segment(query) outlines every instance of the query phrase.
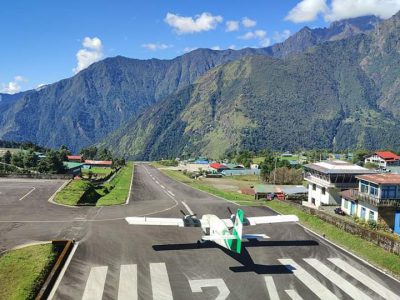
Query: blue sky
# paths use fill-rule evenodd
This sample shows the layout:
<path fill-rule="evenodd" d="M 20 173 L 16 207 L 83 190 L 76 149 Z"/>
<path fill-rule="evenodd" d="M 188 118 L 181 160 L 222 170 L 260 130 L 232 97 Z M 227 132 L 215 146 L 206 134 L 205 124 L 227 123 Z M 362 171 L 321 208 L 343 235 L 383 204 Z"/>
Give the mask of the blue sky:
<path fill-rule="evenodd" d="M 190 49 L 202 47 L 221 49 L 265 46 L 280 41 L 304 26 L 317 27 L 327 26 L 331 20 L 374 13 L 381 16 L 386 17 L 400 9 L 400 0 L 299 0 L 277 1 L 255 0 L 251 1 L 235 0 L 164 0 L 152 1 L 120 0 L 110 1 L 102 0 L 68 1 L 40 0 L 32 1 L 28 0 L 14 1 L 2 1 L 0 13 L 0 33 L 1 37 L 0 58 L 0 92 L 12 92 L 34 88 L 41 84 L 48 84 L 70 76 L 94 61 L 107 57 L 121 55 L 133 58 L 145 59 L 154 57 L 169 59 L 183 54 Z M 361 4 L 355 7 L 350 6 L 363 1 L 369 1 L 371 6 L 366 8 Z"/>

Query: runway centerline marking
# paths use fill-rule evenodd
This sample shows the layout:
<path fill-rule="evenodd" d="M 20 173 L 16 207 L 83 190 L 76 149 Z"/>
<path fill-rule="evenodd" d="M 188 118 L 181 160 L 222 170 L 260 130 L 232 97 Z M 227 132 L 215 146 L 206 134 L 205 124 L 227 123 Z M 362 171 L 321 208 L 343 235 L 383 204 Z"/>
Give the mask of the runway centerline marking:
<path fill-rule="evenodd" d="M 151 281 L 153 300 L 173 300 L 173 297 L 169 279 L 165 263 L 150 263 L 150 269 Z"/>
<path fill-rule="evenodd" d="M 333 271 L 325 265 L 320 262 L 316 259 L 309 258 L 311 259 L 303 259 L 305 261 L 326 278 L 336 285 L 347 294 L 354 299 L 360 299 L 373 300 L 371 298 L 351 284 L 344 278 Z M 336 284 L 339 283 L 341 284 Z"/>
<path fill-rule="evenodd" d="M 103 295 L 104 287 L 105 282 L 108 269 L 108 267 L 106 266 L 102 266 L 98 267 L 92 267 L 91 269 L 82 298 L 82 300 L 101 300 Z"/>
<path fill-rule="evenodd" d="M 185 202 L 181 201 L 181 202 L 185 207 L 189 213 L 190 215 L 194 215 L 194 213 L 191 209 Z"/>
<path fill-rule="evenodd" d="M 131 264 L 129 265 L 121 265 L 120 272 L 119 286 L 118 295 L 118 300 L 137 300 L 138 298 L 137 283 L 137 265 L 135 264 Z"/>
<path fill-rule="evenodd" d="M 169 190 L 166 191 L 172 196 L 175 197 L 175 194 L 174 194 Z"/>
<path fill-rule="evenodd" d="M 25 198 L 30 194 L 37 188 L 33 187 L 32 188 L 29 192 L 19 199 L 19 201 L 23 200 Z"/>
<path fill-rule="evenodd" d="M 398 295 L 397 295 L 382 285 L 377 282 L 373 280 L 369 277 L 346 262 L 338 258 L 328 258 L 328 260 L 348 274 L 356 279 L 379 295 L 387 299 L 394 300 L 399 299 Z"/>
<path fill-rule="evenodd" d="M 160 186 L 162 189 L 166 189 L 164 188 L 166 187 L 160 184 Z"/>
<path fill-rule="evenodd" d="M 268 291 L 269 297 L 270 300 L 278 300 L 280 299 L 278 295 L 276 287 L 273 279 L 272 276 L 264 276 L 265 283 Z"/>
<path fill-rule="evenodd" d="M 278 261 L 285 265 L 288 269 L 292 271 L 296 278 L 298 279 L 306 286 L 316 295 L 321 299 L 326 300 L 324 299 L 338 300 L 338 298 L 328 289 L 312 276 L 308 272 L 295 262 L 291 259 L 278 259 Z"/>

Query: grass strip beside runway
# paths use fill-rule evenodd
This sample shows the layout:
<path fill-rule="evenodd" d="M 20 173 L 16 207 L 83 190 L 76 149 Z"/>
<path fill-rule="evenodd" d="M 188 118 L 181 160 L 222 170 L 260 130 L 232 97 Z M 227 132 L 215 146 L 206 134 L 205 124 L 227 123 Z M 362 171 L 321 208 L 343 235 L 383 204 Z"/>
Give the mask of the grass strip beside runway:
<path fill-rule="evenodd" d="M 372 264 L 388 271 L 397 276 L 400 276 L 400 256 L 389 252 L 378 246 L 359 237 L 346 232 L 333 225 L 326 222 L 317 217 L 302 211 L 286 203 L 277 200 L 265 202 L 266 201 L 255 201 L 253 196 L 240 194 L 236 192 L 223 191 L 207 184 L 208 183 L 189 178 L 181 172 L 172 170 L 160 170 L 166 175 L 176 180 L 187 184 L 195 188 L 237 203 L 244 206 L 264 206 L 269 207 L 282 214 L 294 214 L 298 216 L 301 224 L 324 236 L 329 240 L 339 245 L 371 263 Z"/>
<path fill-rule="evenodd" d="M 133 168 L 133 162 L 128 162 L 126 166 L 122 167 L 109 182 L 107 182 L 100 186 L 95 186 L 87 180 L 73 180 L 60 191 L 56 194 L 54 201 L 61 204 L 74 206 L 79 205 L 104 206 L 124 204 L 127 199 L 132 178 Z"/>
<path fill-rule="evenodd" d="M 23 248 L 10 251 L 0 257 L 0 299 L 34 299 L 44 281 L 47 274 L 50 270 L 57 256 L 57 252 L 54 246 L 50 242 L 49 244 L 45 244 L 29 246 Z"/>
<path fill-rule="evenodd" d="M 125 203 L 128 196 L 129 191 L 132 178 L 132 174 L 134 166 L 133 167 L 133 162 L 128 162 L 126 166 L 125 166 L 116 174 L 112 180 L 104 185 L 104 186 L 109 192 L 103 195 L 97 202 L 97 206 L 104 206 L 121 204 Z"/>

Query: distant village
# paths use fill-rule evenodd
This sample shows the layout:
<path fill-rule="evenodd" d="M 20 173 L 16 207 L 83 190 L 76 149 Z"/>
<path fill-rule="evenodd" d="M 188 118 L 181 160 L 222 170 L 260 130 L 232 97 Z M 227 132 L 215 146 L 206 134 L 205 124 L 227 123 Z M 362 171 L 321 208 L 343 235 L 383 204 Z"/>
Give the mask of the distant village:
<path fill-rule="evenodd" d="M 400 156 L 390 151 L 379 151 L 366 155 L 359 155 L 359 160 L 354 158 L 352 153 L 344 154 L 335 154 L 331 153 L 310 163 L 309 157 L 301 154 L 296 155 L 286 152 L 269 160 L 273 169 L 266 175 L 265 160 L 251 159 L 247 164 L 224 161 L 211 161 L 206 158 L 183 160 L 177 159 L 175 165 L 167 167 L 181 171 L 192 178 L 239 178 L 249 176 L 255 176 L 259 177 L 259 183 L 238 190 L 241 193 L 253 195 L 256 200 L 270 200 L 274 198 L 280 199 L 293 200 L 311 208 L 322 209 L 337 215 L 350 216 L 358 222 L 363 222 L 373 229 L 379 227 L 400 235 Z M 301 181 L 285 184 L 280 177 L 279 181 L 277 170 L 295 168 L 301 172 Z M 286 160 L 284 168 L 276 167 Z"/>

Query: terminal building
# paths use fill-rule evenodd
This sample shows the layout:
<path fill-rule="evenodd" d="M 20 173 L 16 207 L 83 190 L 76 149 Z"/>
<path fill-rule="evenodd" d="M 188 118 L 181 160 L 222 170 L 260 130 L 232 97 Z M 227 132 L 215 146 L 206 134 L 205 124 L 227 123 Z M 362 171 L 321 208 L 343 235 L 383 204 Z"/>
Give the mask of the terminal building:
<path fill-rule="evenodd" d="M 375 173 L 374 171 L 352 164 L 342 161 L 324 161 L 305 165 L 305 179 L 308 183 L 308 201 L 303 203 L 303 204 L 311 207 L 318 208 L 323 205 L 341 205 L 341 197 L 340 192 L 344 190 L 357 188 L 358 184 L 356 176 L 361 175 Z"/>

